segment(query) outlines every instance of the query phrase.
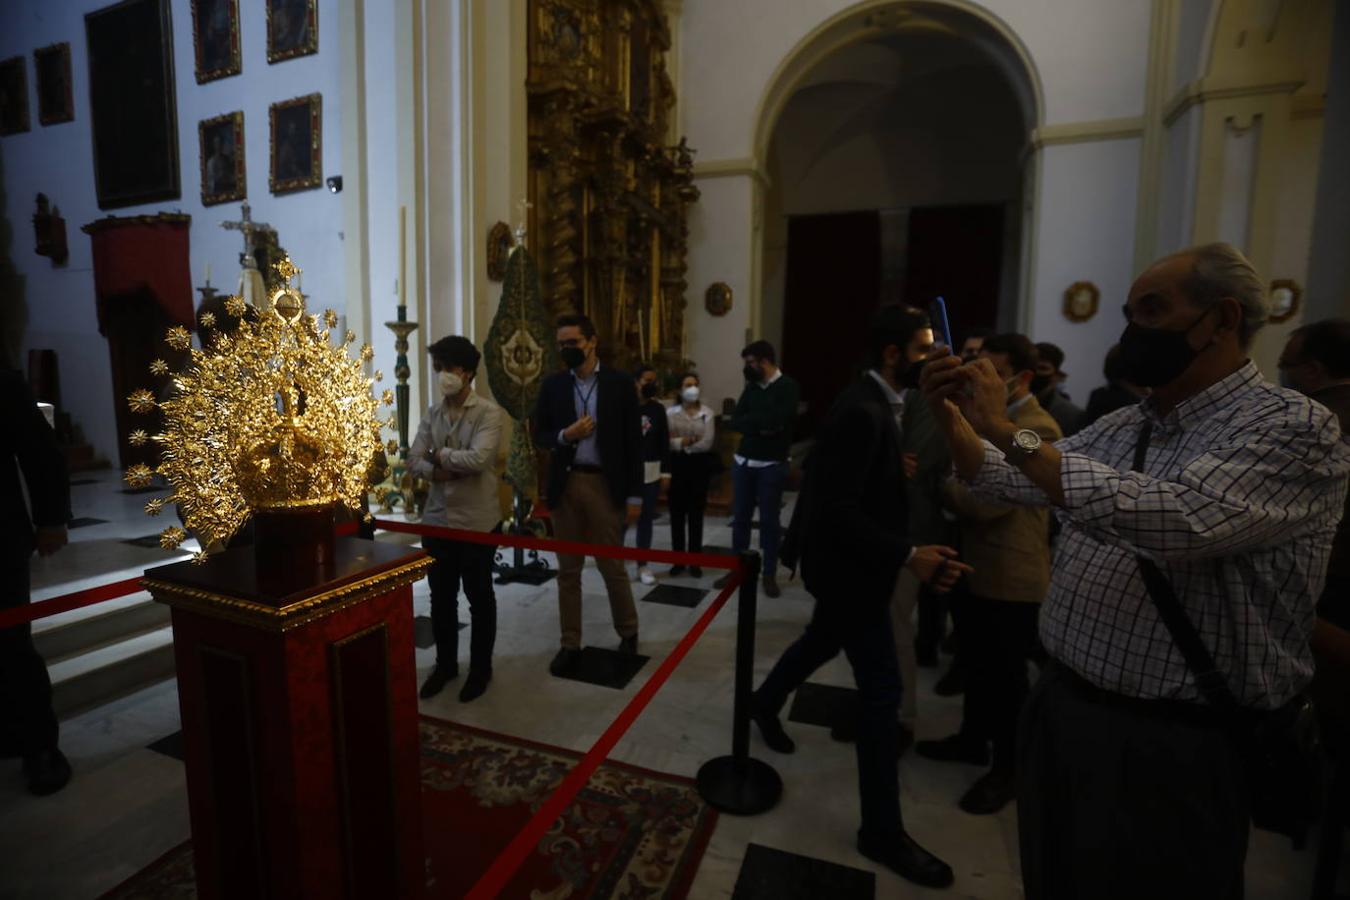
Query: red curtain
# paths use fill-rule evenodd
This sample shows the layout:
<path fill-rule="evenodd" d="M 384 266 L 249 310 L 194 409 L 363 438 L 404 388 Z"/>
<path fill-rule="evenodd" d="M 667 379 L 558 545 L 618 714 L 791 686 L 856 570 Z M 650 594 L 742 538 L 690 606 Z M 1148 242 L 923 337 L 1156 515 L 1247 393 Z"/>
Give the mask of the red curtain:
<path fill-rule="evenodd" d="M 189 216 L 177 213 L 124 218 L 108 217 L 83 226 L 82 230 L 91 235 L 98 323 L 100 332 L 106 335 L 107 307 L 109 301 L 120 296 L 134 295 L 144 290 L 149 292 L 171 323 L 194 329 L 194 308 L 189 261 Z"/>

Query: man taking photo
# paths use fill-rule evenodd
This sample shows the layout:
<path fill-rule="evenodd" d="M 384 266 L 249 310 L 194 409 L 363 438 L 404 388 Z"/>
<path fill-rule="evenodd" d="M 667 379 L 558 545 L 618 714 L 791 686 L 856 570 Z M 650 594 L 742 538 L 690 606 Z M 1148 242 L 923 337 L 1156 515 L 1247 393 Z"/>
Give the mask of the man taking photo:
<path fill-rule="evenodd" d="M 1041 610 L 1039 632 L 1050 662 L 1025 705 L 1019 740 L 1017 798 L 1024 887 L 1028 898 L 1242 897 L 1249 817 L 1243 755 L 1228 714 L 1208 703 L 1160 610 L 1169 590 L 1222 678 L 1204 683 L 1209 697 L 1225 692 L 1246 711 L 1278 710 L 1307 685 L 1313 672 L 1308 639 L 1350 473 L 1350 452 L 1331 413 L 1301 395 L 1265 382 L 1246 351 L 1268 314 L 1264 283 L 1241 253 L 1227 244 L 1210 244 L 1164 257 L 1136 279 L 1129 294 L 1120 348 L 1129 380 L 1153 391 L 1147 402 L 1118 410 L 1054 446 L 1008 419 L 1005 384 L 990 361 L 943 357 L 926 365 L 922 381 L 952 449 L 956 473 L 979 494 L 1028 505 L 1054 505 L 1063 524 L 1048 596 Z"/>

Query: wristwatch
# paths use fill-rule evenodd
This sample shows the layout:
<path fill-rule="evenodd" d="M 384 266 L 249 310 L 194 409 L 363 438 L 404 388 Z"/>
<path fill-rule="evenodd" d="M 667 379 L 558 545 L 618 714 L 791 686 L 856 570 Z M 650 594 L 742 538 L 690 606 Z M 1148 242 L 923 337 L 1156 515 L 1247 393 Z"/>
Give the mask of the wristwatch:
<path fill-rule="evenodd" d="M 1039 450 L 1042 444 L 1042 439 L 1036 431 L 1029 429 L 1018 429 L 1012 436 L 1011 446 L 1005 453 L 1005 459 L 1015 465 L 1025 462 Z"/>

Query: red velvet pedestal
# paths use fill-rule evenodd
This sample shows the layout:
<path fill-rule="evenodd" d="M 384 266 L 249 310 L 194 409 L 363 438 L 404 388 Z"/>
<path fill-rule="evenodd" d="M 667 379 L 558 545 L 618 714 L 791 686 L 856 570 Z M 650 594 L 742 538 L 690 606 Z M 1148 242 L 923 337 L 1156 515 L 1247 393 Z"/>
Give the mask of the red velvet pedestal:
<path fill-rule="evenodd" d="M 422 552 L 399 546 L 346 538 L 336 540 L 331 561 L 317 569 L 296 565 L 260 573 L 252 547 L 224 551 L 200 565 L 181 563 L 148 570 L 145 585 L 156 599 L 173 607 L 172 614 L 198 893 L 201 898 L 409 898 L 422 896 L 425 878 L 421 833 L 419 755 L 411 587 L 431 562 Z"/>

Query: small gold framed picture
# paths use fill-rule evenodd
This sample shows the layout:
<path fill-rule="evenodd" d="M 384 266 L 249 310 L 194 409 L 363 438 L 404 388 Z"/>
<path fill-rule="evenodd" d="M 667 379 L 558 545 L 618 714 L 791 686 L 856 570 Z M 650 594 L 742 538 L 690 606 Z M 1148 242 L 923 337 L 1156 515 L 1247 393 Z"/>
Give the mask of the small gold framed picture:
<path fill-rule="evenodd" d="M 1072 322 L 1085 322 L 1092 318 L 1098 310 L 1100 299 L 1100 291 L 1096 285 L 1088 281 L 1080 281 L 1072 284 L 1064 293 L 1064 315 Z"/>
<path fill-rule="evenodd" d="M 238 0 L 191 0 L 195 57 L 195 76 L 199 84 L 239 74 L 242 70 L 240 43 Z"/>
<path fill-rule="evenodd" d="M 202 203 L 207 206 L 244 199 L 247 195 L 245 166 L 244 119 L 242 110 L 200 121 L 199 128 Z"/>
<path fill-rule="evenodd" d="M 301 56 L 317 54 L 318 48 L 317 0 L 266 0 L 267 26 L 267 59 L 270 64 Z"/>
<path fill-rule="evenodd" d="M 270 130 L 270 189 L 273 194 L 281 194 L 316 188 L 322 184 L 322 113 L 321 94 L 313 94 L 274 103 L 269 108 Z"/>
<path fill-rule="evenodd" d="M 1269 301 L 1270 305 L 1269 322 L 1277 324 L 1287 321 L 1295 316 L 1299 310 L 1303 291 L 1297 282 L 1291 279 L 1276 279 L 1269 284 Z"/>

